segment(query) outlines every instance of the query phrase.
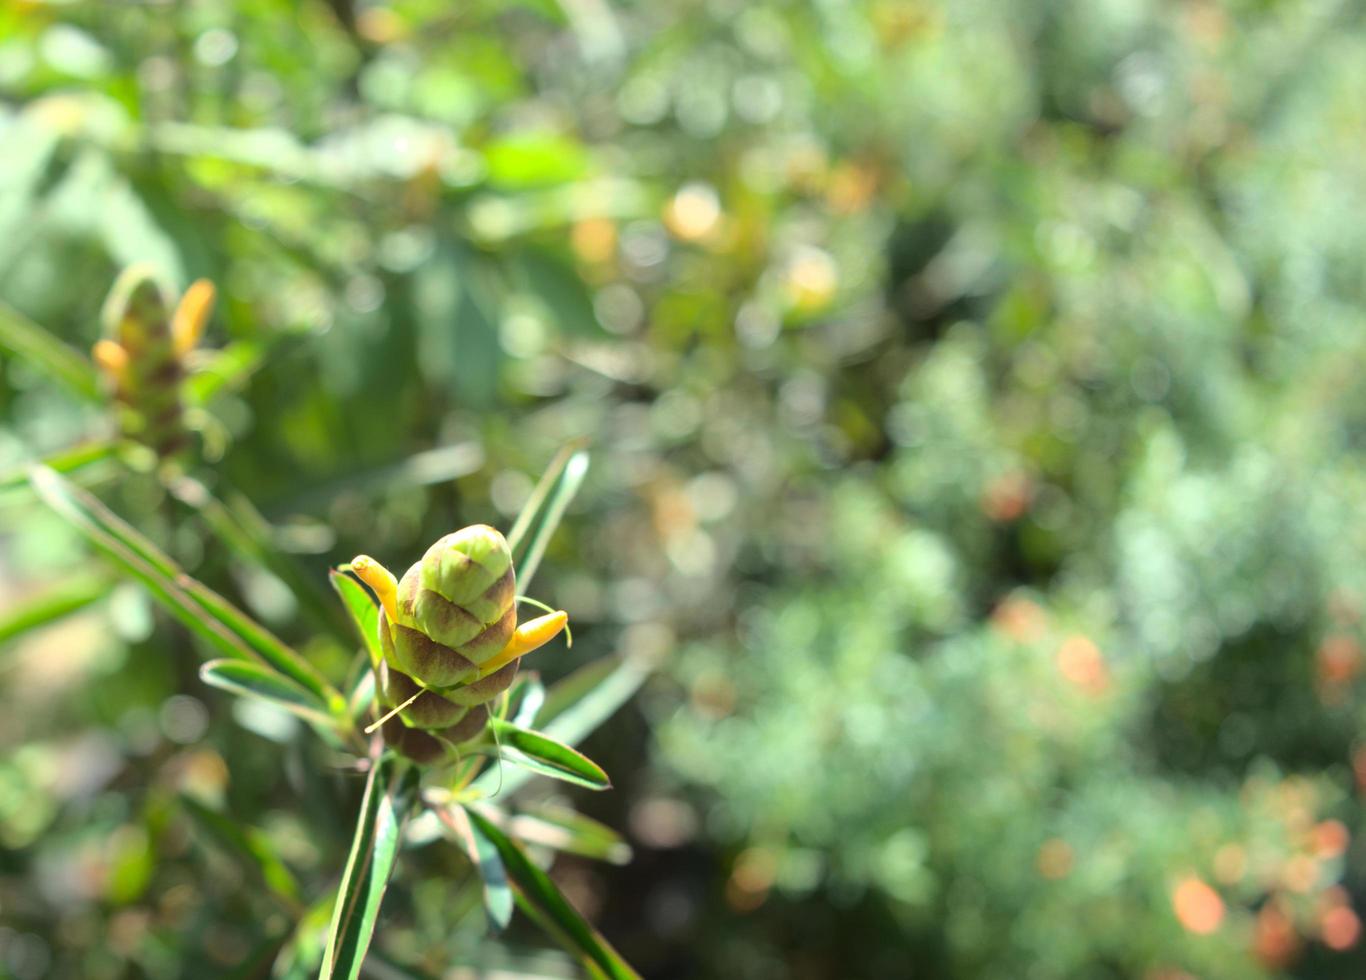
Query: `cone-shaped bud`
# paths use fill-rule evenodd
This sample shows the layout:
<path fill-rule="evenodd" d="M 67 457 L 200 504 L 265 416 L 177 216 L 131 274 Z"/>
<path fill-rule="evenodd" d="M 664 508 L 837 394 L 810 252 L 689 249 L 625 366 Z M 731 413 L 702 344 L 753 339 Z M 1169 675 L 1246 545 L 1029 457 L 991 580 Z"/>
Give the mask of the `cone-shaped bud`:
<path fill-rule="evenodd" d="M 423 558 L 406 572 L 397 586 L 396 621 L 391 624 L 392 661 L 401 670 L 429 687 L 443 688 L 468 683 L 478 676 L 480 666 L 500 653 L 516 631 L 515 580 L 510 551 L 502 534 L 488 525 L 473 525 L 444 536 L 429 548 Z"/>
<path fill-rule="evenodd" d="M 172 298 L 151 266 L 137 264 L 125 270 L 117 280 L 102 310 L 106 338 L 96 346 L 96 360 L 113 378 L 115 399 L 119 406 L 120 424 L 126 436 L 153 449 L 161 457 L 171 456 L 187 444 L 188 436 L 180 395 L 183 371 L 172 334 Z"/>

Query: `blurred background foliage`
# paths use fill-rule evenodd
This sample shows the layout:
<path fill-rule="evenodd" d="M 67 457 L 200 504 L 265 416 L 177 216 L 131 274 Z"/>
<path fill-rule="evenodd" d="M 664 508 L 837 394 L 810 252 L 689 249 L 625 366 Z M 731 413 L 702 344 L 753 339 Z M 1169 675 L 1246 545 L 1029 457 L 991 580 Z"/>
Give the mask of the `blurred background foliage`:
<path fill-rule="evenodd" d="M 639 702 L 586 744 L 619 788 L 578 804 L 628 833 L 637 855 L 625 868 L 559 859 L 556 880 L 647 977 L 1359 977 L 1366 858 L 1356 843 L 1366 765 L 1361 688 L 1366 479 L 1363 439 L 1366 19 L 1359 4 L 1326 0 L 708 3 L 199 0 L 125 4 L 13 2 L 0 11 L 0 298 L 82 351 L 98 337 L 98 307 L 121 266 L 151 259 L 181 286 L 202 275 L 221 288 L 206 346 L 224 351 L 204 378 L 204 480 L 224 499 L 251 499 L 315 588 L 329 566 L 365 550 L 401 569 L 442 532 L 479 519 L 506 526 L 558 445 L 587 437 L 595 465 L 549 555 L 537 591 L 571 613 L 580 643 L 540 665 L 551 676 L 612 649 L 658 669 Z M 106 573 L 24 489 L 5 484 L 0 559 L 8 608 L 55 587 L 99 599 L 56 625 L 7 645 L 0 671 L 0 966 L 18 978 L 253 975 L 252 951 L 324 893 L 339 872 L 356 790 L 277 718 L 257 717 L 197 684 L 190 641 Z M 426 848 L 404 857 L 375 950 L 384 970 L 453 977 L 487 968 L 554 977 L 571 969 L 554 954 L 489 943 L 460 859 Z M 334 672 L 347 663 L 328 601 L 242 560 L 152 478 L 95 466 L 82 481 Z M 108 434 L 110 420 L 18 357 L 5 357 L 0 454 L 12 466 Z M 271 840 L 300 886 L 268 891 L 185 820 L 186 794 Z"/>

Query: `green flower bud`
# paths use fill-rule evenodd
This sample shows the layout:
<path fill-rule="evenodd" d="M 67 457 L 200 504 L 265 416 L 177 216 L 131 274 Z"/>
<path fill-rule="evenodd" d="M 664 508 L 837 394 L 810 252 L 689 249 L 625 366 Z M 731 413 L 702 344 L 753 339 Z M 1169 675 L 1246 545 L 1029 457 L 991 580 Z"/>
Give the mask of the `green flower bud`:
<path fill-rule="evenodd" d="M 104 305 L 103 316 L 106 336 L 94 349 L 96 359 L 114 381 L 114 398 L 118 406 L 120 425 L 125 436 L 151 448 L 161 457 L 172 456 L 187 445 L 189 439 L 179 389 L 185 373 L 174 343 L 172 298 L 152 267 L 137 264 L 121 273 Z"/>
<path fill-rule="evenodd" d="M 431 731 L 410 727 L 397 717 L 385 721 L 380 727 L 385 743 L 412 760 L 425 765 L 454 761 L 460 754 L 459 746 L 482 732 L 487 722 L 487 715 L 481 711 L 470 711 L 458 722 L 448 727 Z"/>
<path fill-rule="evenodd" d="M 386 653 L 397 668 L 428 687 L 447 688 L 476 680 L 480 666 L 502 651 L 516 630 L 515 579 L 510 550 L 502 534 L 488 525 L 473 525 L 444 536 L 429 548 L 421 560 L 408 569 L 398 584 L 394 621 L 390 625 Z"/>

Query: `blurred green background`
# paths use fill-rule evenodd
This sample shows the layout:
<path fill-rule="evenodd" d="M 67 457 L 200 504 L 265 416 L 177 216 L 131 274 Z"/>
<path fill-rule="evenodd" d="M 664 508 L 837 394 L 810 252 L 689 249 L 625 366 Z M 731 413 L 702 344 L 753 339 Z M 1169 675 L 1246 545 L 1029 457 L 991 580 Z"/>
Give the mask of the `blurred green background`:
<path fill-rule="evenodd" d="M 8 2 L 0 6 L 0 298 L 83 352 L 99 337 L 99 307 L 120 267 L 150 259 L 179 287 L 208 276 L 221 294 L 204 346 L 238 358 L 205 406 L 202 477 L 222 496 L 252 500 L 315 593 L 292 588 L 225 549 L 150 476 L 96 468 L 82 480 L 201 575 L 337 672 L 326 568 L 365 550 L 400 570 L 445 530 L 482 520 L 506 527 L 558 446 L 585 437 L 595 461 L 537 582 L 540 597 L 570 611 L 578 642 L 537 663 L 549 677 L 614 649 L 657 670 L 640 697 L 586 745 L 617 789 L 575 803 L 628 834 L 636 857 L 624 867 L 560 858 L 553 874 L 574 901 L 647 978 L 1360 977 L 1366 854 L 1357 843 L 1366 760 L 1361 611 L 1366 595 L 1366 330 L 1366 7 L 1327 0 L 1113 0 L 613 3 L 609 0 Z M 0 652 L 0 976 L 105 978 L 287 975 L 260 952 L 337 880 L 359 789 L 280 717 L 250 712 L 197 682 L 194 644 L 131 585 L 108 586 L 103 567 L 22 485 L 0 492 L 0 612 L 77 581 L 99 600 Z M 405 853 L 377 940 L 373 977 L 573 976 L 531 929 L 490 941 L 460 857 L 433 845 Z M 10 467 L 108 434 L 110 418 L 6 350 L 0 390 L 0 463 Z M 301 886 L 297 906 L 278 900 L 173 805 L 187 793 L 269 839 Z"/>

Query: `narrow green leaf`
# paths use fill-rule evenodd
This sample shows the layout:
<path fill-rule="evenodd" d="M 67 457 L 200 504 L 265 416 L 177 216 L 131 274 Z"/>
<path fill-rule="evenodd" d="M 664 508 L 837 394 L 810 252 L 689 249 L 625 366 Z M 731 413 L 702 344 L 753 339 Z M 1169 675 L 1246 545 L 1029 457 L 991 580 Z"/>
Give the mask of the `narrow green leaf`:
<path fill-rule="evenodd" d="M 632 852 L 630 847 L 622 836 L 608 826 L 566 807 L 544 806 L 532 811 L 521 812 L 511 817 L 507 828 L 513 836 L 522 841 L 597 860 L 623 865 L 630 861 Z"/>
<path fill-rule="evenodd" d="M 368 778 L 350 854 L 338 891 L 319 979 L 343 978 L 353 980 L 358 976 L 375 928 L 383 897 L 397 857 L 402 829 L 412 807 L 418 780 L 416 769 L 387 753 L 376 761 Z"/>
<path fill-rule="evenodd" d="M 569 504 L 581 486 L 588 470 L 589 454 L 577 444 L 570 444 L 562 449 L 551 462 L 514 524 L 508 536 L 519 588 L 525 594 L 540 563 L 550 539 L 560 522 Z"/>
<path fill-rule="evenodd" d="M 535 720 L 540 732 L 569 746 L 576 745 L 594 731 L 637 691 L 648 675 L 645 669 L 631 662 L 608 657 L 585 666 L 552 686 Z M 509 794 L 524 785 L 531 776 L 527 768 L 500 772 L 495 766 L 481 774 L 468 789 L 477 798 Z"/>
<path fill-rule="evenodd" d="M 266 702 L 300 717 L 317 727 L 327 728 L 335 726 L 336 720 L 323 711 L 315 695 L 270 667 L 251 661 L 228 659 L 218 659 L 203 664 L 200 669 L 200 678 L 205 684 L 242 696 L 252 697 Z"/>
<path fill-rule="evenodd" d="M 114 583 L 110 575 L 100 572 L 71 574 L 40 592 L 0 611 L 0 644 L 33 629 L 50 624 L 99 600 L 109 594 Z"/>
<path fill-rule="evenodd" d="M 601 935 L 572 906 L 547 874 L 532 863 L 520 846 L 477 810 L 467 810 L 471 824 L 492 842 L 502 860 L 509 879 L 517 892 L 520 903 L 553 926 L 556 934 L 565 944 L 567 949 L 613 980 L 630 980 L 639 976 Z"/>
<path fill-rule="evenodd" d="M 595 790 L 606 790 L 612 785 L 605 772 L 591 760 L 571 747 L 541 732 L 525 729 L 504 720 L 494 718 L 489 720 L 489 727 L 497 737 L 503 758 L 538 773 Z"/>
<path fill-rule="evenodd" d="M 335 499 L 345 494 L 376 494 L 397 486 L 423 486 L 448 482 L 478 471 L 484 461 L 484 450 L 478 442 L 461 442 L 417 453 L 398 461 L 358 472 L 340 475 L 283 500 L 273 502 L 268 512 L 285 513 L 296 511 L 323 513 Z"/>
<path fill-rule="evenodd" d="M 531 727 L 545 700 L 546 690 L 538 675 L 532 673 L 519 675 L 517 681 L 522 682 L 519 689 L 515 686 L 511 694 L 520 696 L 520 700 L 515 701 L 516 709 L 511 720 L 513 724 L 523 728 Z"/>
<path fill-rule="evenodd" d="M 329 579 L 333 588 L 341 599 L 348 615 L 353 623 L 368 654 L 372 667 L 377 668 L 383 655 L 378 634 L 378 606 L 369 592 L 362 584 L 341 569 L 329 570 Z"/>
<path fill-rule="evenodd" d="M 72 473 L 113 458 L 121 447 L 117 441 L 96 441 L 83 443 L 54 453 L 41 460 L 40 464 L 60 473 Z M 0 474 L 0 490 L 6 491 L 29 484 L 31 464 L 15 467 Z"/>
<path fill-rule="evenodd" d="M 293 912 L 298 906 L 300 895 L 299 887 L 292 873 L 275 851 L 273 844 L 261 829 L 243 824 L 207 807 L 191 797 L 182 796 L 180 801 L 184 810 L 203 831 L 217 843 L 245 860 L 258 873 L 268 889 L 280 897 Z"/>
<path fill-rule="evenodd" d="M 514 900 L 503 863 L 493 842 L 471 823 L 464 809 L 458 806 L 442 806 L 433 809 L 448 834 L 460 847 L 479 873 L 483 883 L 483 901 L 488 920 L 495 930 L 502 931 L 510 921 Z"/>
<path fill-rule="evenodd" d="M 275 531 L 244 497 L 233 494 L 231 506 L 218 498 L 201 482 L 187 475 L 168 482 L 168 489 L 182 503 L 197 513 L 211 532 L 244 563 L 262 568 L 283 582 L 304 610 L 317 623 L 343 640 L 346 628 L 328 598 L 311 577 L 305 577 L 291 557 L 281 553 L 275 544 Z"/>
<path fill-rule="evenodd" d="M 74 393 L 91 402 L 102 402 L 104 397 L 96 370 L 92 362 L 77 351 L 9 306 L 0 303 L 0 345 L 42 370 L 51 377 L 67 386 Z"/>
<path fill-rule="evenodd" d="M 322 677 L 311 664 L 226 599 L 182 571 L 169 556 L 88 493 L 76 487 L 49 468 L 34 467 L 29 477 L 39 496 L 138 581 L 142 582 L 179 620 L 232 659 L 260 659 L 314 694 L 325 710 L 341 713 L 346 709 L 344 699 Z"/>

